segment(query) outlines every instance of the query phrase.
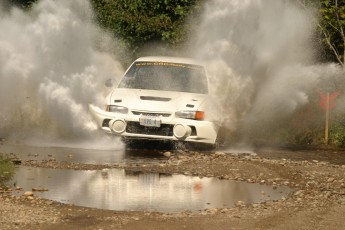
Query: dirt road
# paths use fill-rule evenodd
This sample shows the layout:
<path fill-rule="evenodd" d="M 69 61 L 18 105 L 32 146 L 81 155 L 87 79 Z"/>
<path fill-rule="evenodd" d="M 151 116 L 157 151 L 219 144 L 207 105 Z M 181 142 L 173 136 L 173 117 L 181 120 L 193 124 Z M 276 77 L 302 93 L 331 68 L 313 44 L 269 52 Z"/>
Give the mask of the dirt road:
<path fill-rule="evenodd" d="M 173 173 L 206 177 L 217 177 L 221 179 L 244 181 L 248 183 L 260 183 L 275 186 L 286 185 L 294 189 L 294 192 L 284 199 L 277 201 L 270 201 L 259 204 L 251 204 L 239 203 L 233 208 L 208 209 L 197 212 L 182 212 L 171 214 L 152 212 L 132 212 L 101 210 L 57 203 L 32 196 L 13 197 L 7 188 L 0 190 L 0 221 L 1 229 L 345 229 L 345 221 L 343 217 L 345 210 L 345 165 L 340 162 L 325 161 L 313 159 L 313 151 L 317 156 L 317 150 L 300 151 L 282 150 L 270 152 L 272 150 L 260 150 L 257 155 L 243 154 L 235 155 L 222 152 L 208 153 L 202 153 L 190 151 L 174 151 L 162 163 L 149 165 L 138 163 L 130 163 L 123 165 L 97 165 L 73 163 L 54 161 L 23 161 L 23 165 L 38 167 L 80 169 L 123 168 L 127 170 L 147 172 Z M 345 151 L 324 150 L 323 154 L 345 154 Z M 308 160 L 303 160 L 304 154 Z"/>

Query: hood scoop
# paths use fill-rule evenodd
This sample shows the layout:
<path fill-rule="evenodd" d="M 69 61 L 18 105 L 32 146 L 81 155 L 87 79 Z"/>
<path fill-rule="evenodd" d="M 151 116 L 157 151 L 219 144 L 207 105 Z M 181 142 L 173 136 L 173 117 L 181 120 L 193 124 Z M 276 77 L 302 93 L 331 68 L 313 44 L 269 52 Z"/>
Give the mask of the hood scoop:
<path fill-rule="evenodd" d="M 148 96 L 140 96 L 140 99 L 143 100 L 159 101 L 161 101 L 166 102 L 171 100 L 171 98 L 160 97 Z"/>

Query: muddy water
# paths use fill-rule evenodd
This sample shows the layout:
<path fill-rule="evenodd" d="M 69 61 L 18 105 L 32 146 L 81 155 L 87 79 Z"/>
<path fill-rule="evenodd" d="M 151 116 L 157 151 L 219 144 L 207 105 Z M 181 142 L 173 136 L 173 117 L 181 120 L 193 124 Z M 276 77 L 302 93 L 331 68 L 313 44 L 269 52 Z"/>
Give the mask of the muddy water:
<path fill-rule="evenodd" d="M 50 147 L 34 146 L 24 145 L 6 144 L 2 144 L 0 147 L 0 152 L 5 153 L 14 157 L 18 158 L 24 161 L 27 160 L 38 160 L 36 161 L 49 160 L 54 158 L 58 161 L 67 161 L 72 163 L 93 164 L 100 164 L 123 163 L 128 163 L 132 162 L 139 163 L 145 162 L 145 164 L 153 163 L 166 158 L 162 155 L 162 151 L 156 150 L 134 150 L 122 148 L 116 149 L 103 150 L 99 149 L 89 149 L 66 147 Z"/>
<path fill-rule="evenodd" d="M 127 210 L 173 212 L 188 210 L 195 211 L 207 208 L 223 208 L 233 207 L 239 200 L 247 204 L 258 203 L 268 200 L 278 200 L 286 197 L 291 190 L 286 187 L 275 189 L 269 186 L 224 180 L 220 180 L 216 178 L 202 178 L 177 175 L 138 173 L 129 172 L 121 169 L 97 170 L 82 171 L 70 170 L 35 168 L 19 166 L 11 183 L 23 188 L 23 192 L 34 188 L 49 189 L 45 192 L 35 192 L 35 196 L 37 196 L 64 203 L 110 210 Z M 110 150 L 88 149 L 61 147 L 40 147 L 19 145 L 1 144 L 0 152 L 13 155 L 23 160 L 47 160 L 54 158 L 58 161 L 66 161 L 78 163 L 93 164 L 130 163 L 143 163 L 148 164 L 166 160 L 161 151 L 151 150 L 139 150 L 117 149 Z"/>
<path fill-rule="evenodd" d="M 49 146 L 45 147 L 41 146 L 19 145 L 0 142 L 0 153 L 10 154 L 22 160 L 38 160 L 36 161 L 49 160 L 54 158 L 58 161 L 66 161 L 74 163 L 91 164 L 131 163 L 138 163 L 153 164 L 166 159 L 162 154 L 166 150 L 144 149 L 127 149 L 124 147 L 116 149 L 87 149 L 79 147 L 64 147 L 60 146 L 54 147 Z M 329 162 L 333 164 L 345 164 L 345 149 L 323 149 L 283 148 L 258 148 L 254 150 L 243 150 L 229 149 L 219 150 L 226 153 L 238 155 L 243 153 L 256 154 L 261 157 L 269 159 L 288 159 L 298 161 L 313 161 L 313 160 Z"/>
<path fill-rule="evenodd" d="M 34 188 L 49 189 L 45 192 L 35 192 L 35 196 L 41 197 L 65 203 L 89 207 L 112 210 L 158 211 L 163 212 L 174 212 L 188 210 L 194 211 L 209 208 L 222 208 L 233 207 L 238 201 L 242 201 L 247 204 L 264 202 L 266 200 L 277 200 L 285 198 L 291 190 L 286 187 L 274 188 L 264 185 L 224 180 L 220 180 L 215 178 L 202 178 L 179 175 L 169 175 L 153 173 L 139 173 L 127 172 L 121 169 L 114 169 L 94 171 L 84 171 L 53 169 L 34 168 L 22 166 L 17 169 L 16 174 L 12 182 L 21 187 L 26 191 Z"/>

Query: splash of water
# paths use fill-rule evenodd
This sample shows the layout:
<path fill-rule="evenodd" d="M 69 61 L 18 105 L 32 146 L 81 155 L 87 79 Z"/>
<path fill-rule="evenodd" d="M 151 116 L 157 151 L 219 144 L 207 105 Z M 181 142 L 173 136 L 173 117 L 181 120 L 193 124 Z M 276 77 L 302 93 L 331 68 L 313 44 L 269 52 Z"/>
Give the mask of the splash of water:
<path fill-rule="evenodd" d="M 121 76 L 123 71 L 117 59 L 106 51 L 108 42 L 114 42 L 93 23 L 92 12 L 88 1 L 79 0 L 69 1 L 40 0 L 29 13 L 13 7 L 6 11 L 0 7 L 0 90 L 0 137 L 13 137 L 17 139 L 32 137 L 46 137 L 51 140 L 95 137 L 95 127 L 88 115 L 86 105 L 90 102 L 101 105 L 104 95 L 103 81 L 111 76 Z M 224 107 L 225 123 L 230 130 L 238 133 L 244 130 L 244 136 L 255 133 L 263 127 L 269 127 L 280 122 L 310 101 L 310 95 L 321 81 L 338 79 L 342 72 L 337 65 L 313 65 L 313 49 L 311 39 L 315 26 L 304 10 L 288 1 L 280 0 L 215 0 L 208 2 L 197 36 L 196 47 L 192 48 L 196 56 L 203 59 L 208 63 L 213 93 Z M 337 103 L 344 106 L 338 109 L 345 109 L 345 103 Z M 106 47 L 103 52 L 97 48 Z"/>
<path fill-rule="evenodd" d="M 77 138 L 81 139 L 89 137 L 95 137 L 95 126 L 89 116 L 87 108 L 88 103 L 102 104 L 104 93 L 103 83 L 108 77 L 121 76 L 123 71 L 117 59 L 108 52 L 99 51 L 96 47 L 106 46 L 109 36 L 94 25 L 92 11 L 88 1 L 80 0 L 71 1 L 67 0 L 56 1 L 50 0 L 40 0 L 28 13 L 16 8 L 12 8 L 6 11 L 0 9 L 0 77 L 0 137 L 27 139 L 33 137 L 40 138 L 68 140 Z"/>
<path fill-rule="evenodd" d="M 340 79 L 343 75 L 341 68 L 334 64 L 316 65 L 312 36 L 315 31 L 316 27 L 310 16 L 313 12 L 300 8 L 291 1 L 278 0 L 215 0 L 207 4 L 197 39 L 195 56 L 203 58 L 208 65 L 214 95 L 222 104 L 224 108 L 224 113 L 227 117 L 226 126 L 234 132 L 242 134 L 242 138 L 250 139 L 262 134 L 262 130 L 271 130 L 275 126 L 283 125 L 286 118 L 310 102 L 311 97 L 320 87 L 320 81 L 335 81 Z"/>

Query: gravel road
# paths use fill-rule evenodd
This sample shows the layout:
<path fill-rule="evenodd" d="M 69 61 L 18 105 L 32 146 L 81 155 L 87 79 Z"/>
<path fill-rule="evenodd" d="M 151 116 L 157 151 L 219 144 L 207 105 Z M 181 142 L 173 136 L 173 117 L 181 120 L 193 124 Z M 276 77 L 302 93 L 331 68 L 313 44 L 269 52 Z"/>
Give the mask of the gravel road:
<path fill-rule="evenodd" d="M 0 221 L 1 229 L 143 229 L 345 229 L 345 222 L 343 218 L 345 211 L 345 164 L 315 159 L 311 157 L 314 150 L 303 151 L 308 155 L 308 160 L 295 159 L 288 156 L 296 156 L 297 151 L 285 150 L 279 150 L 282 158 L 269 159 L 269 150 L 263 150 L 258 154 L 230 154 L 222 152 L 204 153 L 189 151 L 180 151 L 162 152 L 166 157 L 165 159 L 151 164 L 142 163 L 120 163 L 97 165 L 72 163 L 64 161 L 60 162 L 53 159 L 44 161 L 30 160 L 22 161 L 22 165 L 35 167 L 58 168 L 77 170 L 112 168 L 122 168 L 130 171 L 170 173 L 207 177 L 215 177 L 225 180 L 233 180 L 265 184 L 274 186 L 287 185 L 295 191 L 284 199 L 277 201 L 269 201 L 258 204 L 246 204 L 240 201 L 236 207 L 231 208 L 207 209 L 196 212 L 188 211 L 170 214 L 154 212 L 135 212 L 102 210 L 69 205 L 38 198 L 29 193 L 19 197 L 12 196 L 12 188 L 1 188 L 0 193 Z M 334 154 L 334 150 L 324 150 L 325 153 L 330 152 Z M 345 154 L 342 149 L 338 154 Z"/>

